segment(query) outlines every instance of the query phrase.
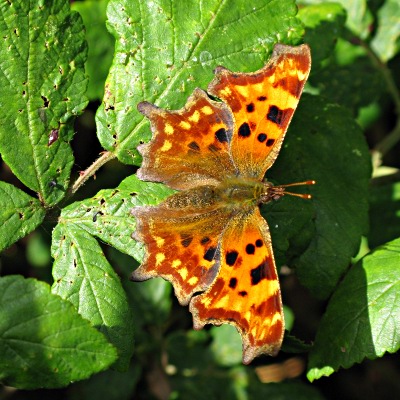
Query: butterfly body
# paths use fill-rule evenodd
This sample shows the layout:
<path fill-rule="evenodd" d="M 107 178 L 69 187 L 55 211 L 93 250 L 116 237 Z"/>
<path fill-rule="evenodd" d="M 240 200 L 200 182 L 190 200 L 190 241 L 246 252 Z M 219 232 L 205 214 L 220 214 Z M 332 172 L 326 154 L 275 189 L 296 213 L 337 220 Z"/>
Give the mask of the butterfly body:
<path fill-rule="evenodd" d="M 156 206 L 135 207 L 131 212 L 136 218 L 135 239 L 145 243 L 146 251 L 142 265 L 132 275 L 133 280 L 144 280 L 160 276 L 173 284 L 177 298 L 182 305 L 190 304 L 195 329 L 199 329 L 206 324 L 232 323 L 243 336 L 243 362 L 247 363 L 260 354 L 276 354 L 281 346 L 284 330 L 284 323 L 280 290 L 268 225 L 257 206 L 279 198 L 286 193 L 284 186 L 274 186 L 263 179 L 266 171 L 276 159 L 309 72 L 311 63 L 309 47 L 305 45 L 295 47 L 276 45 L 270 60 L 262 69 L 253 73 L 234 73 L 222 67 L 216 68 L 216 75 L 207 92 L 223 101 L 214 101 L 202 90 L 196 89 L 183 109 L 175 111 L 164 110 L 146 102 L 138 104 L 138 110 L 150 119 L 153 136 L 152 141 L 137 148 L 143 156 L 143 163 L 137 174 L 141 179 L 161 182 L 178 191 Z"/>

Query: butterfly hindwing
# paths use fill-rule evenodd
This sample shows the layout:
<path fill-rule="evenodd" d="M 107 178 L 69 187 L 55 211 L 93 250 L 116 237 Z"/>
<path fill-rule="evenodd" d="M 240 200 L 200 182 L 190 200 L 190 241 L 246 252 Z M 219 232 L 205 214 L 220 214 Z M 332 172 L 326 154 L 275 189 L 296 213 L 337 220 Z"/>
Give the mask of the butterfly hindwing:
<path fill-rule="evenodd" d="M 212 194 L 213 187 L 203 187 L 199 189 L 193 189 L 176 193 L 157 206 L 135 207 L 132 212 L 136 219 L 135 239 L 146 244 L 146 252 L 144 261 L 138 269 L 133 272 L 132 279 L 136 281 L 146 280 L 155 277 L 162 277 L 173 284 L 176 296 L 182 305 L 188 304 L 193 293 L 206 290 L 213 281 L 218 270 L 219 264 L 219 238 L 230 217 L 229 210 L 218 205 L 214 200 Z"/>
<path fill-rule="evenodd" d="M 210 288 L 206 292 L 196 296 L 191 300 L 190 309 L 193 314 L 195 328 L 199 329 L 208 323 L 218 324 L 227 323 L 235 325 L 243 337 L 243 363 L 248 363 L 255 357 L 261 354 L 275 355 L 280 348 L 283 339 L 284 325 L 280 288 L 273 255 L 268 225 L 261 215 L 257 207 L 250 213 L 241 213 L 232 218 L 224 231 L 221 241 L 220 264 L 216 279 Z"/>

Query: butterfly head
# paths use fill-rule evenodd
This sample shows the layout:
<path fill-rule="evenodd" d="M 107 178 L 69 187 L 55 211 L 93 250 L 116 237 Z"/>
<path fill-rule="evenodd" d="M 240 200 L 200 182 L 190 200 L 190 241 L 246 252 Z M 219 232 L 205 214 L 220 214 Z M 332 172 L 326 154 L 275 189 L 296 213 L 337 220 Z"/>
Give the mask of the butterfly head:
<path fill-rule="evenodd" d="M 313 197 L 309 194 L 305 194 L 295 193 L 287 191 L 287 187 L 306 185 L 314 185 L 316 182 L 313 180 L 307 180 L 309 181 L 297 182 L 289 184 L 281 185 L 274 186 L 271 182 L 265 181 L 263 183 L 263 192 L 260 197 L 260 203 L 266 203 L 271 201 L 280 199 L 283 195 L 289 195 L 303 198 L 304 199 L 310 199 Z"/>

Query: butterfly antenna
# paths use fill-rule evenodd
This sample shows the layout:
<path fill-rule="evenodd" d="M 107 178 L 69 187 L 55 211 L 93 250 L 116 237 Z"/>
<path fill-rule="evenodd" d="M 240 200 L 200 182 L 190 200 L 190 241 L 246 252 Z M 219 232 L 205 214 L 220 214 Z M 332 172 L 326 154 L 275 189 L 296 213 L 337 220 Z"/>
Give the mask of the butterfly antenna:
<path fill-rule="evenodd" d="M 297 186 L 308 185 L 312 185 L 316 184 L 316 181 L 314 180 L 307 180 L 309 181 L 298 182 L 282 185 L 279 186 L 280 188 L 285 189 L 288 187 Z M 284 190 L 283 192 L 282 190 L 282 194 L 289 195 L 302 198 L 305 199 L 311 199 L 312 197 L 312 195 L 308 194 L 303 194 L 295 193 Z"/>

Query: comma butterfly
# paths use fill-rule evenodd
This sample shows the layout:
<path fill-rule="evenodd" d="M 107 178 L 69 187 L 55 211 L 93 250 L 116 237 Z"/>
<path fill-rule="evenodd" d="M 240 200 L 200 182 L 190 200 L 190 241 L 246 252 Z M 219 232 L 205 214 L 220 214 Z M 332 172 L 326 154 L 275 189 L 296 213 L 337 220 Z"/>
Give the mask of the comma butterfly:
<path fill-rule="evenodd" d="M 146 102 L 138 104 L 138 110 L 150 120 L 153 137 L 151 141 L 138 147 L 143 157 L 143 163 L 137 174 L 141 180 L 162 182 L 178 191 L 157 206 L 136 207 L 132 211 L 137 223 L 133 237 L 145 244 L 146 254 L 142 265 L 133 272 L 132 280 L 140 281 L 155 277 L 162 277 L 173 284 L 177 298 L 182 305 L 190 304 L 195 330 L 209 323 L 217 325 L 228 323 L 234 325 L 241 334 L 243 343 L 243 362 L 247 364 L 261 354 L 275 355 L 279 351 L 283 339 L 284 325 L 281 296 L 268 225 L 260 213 L 258 205 L 287 194 L 286 187 L 291 185 L 274 186 L 262 178 L 277 158 L 287 129 L 297 105 L 311 67 L 310 51 L 308 45 L 294 47 L 277 44 L 269 61 L 262 69 L 253 73 L 234 73 L 223 67 L 216 67 L 215 77 L 208 88 L 208 93 L 223 101 L 214 101 L 202 89 L 195 89 L 184 107 L 177 111 L 168 111 Z M 313 180 L 297 184 L 314 184 Z M 306 198 L 310 195 L 297 195 Z"/>

